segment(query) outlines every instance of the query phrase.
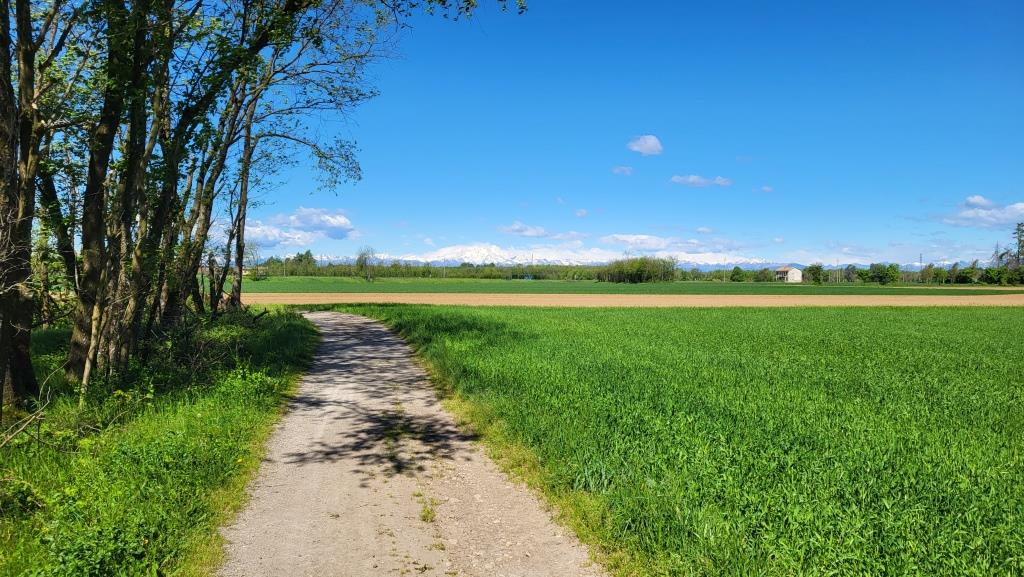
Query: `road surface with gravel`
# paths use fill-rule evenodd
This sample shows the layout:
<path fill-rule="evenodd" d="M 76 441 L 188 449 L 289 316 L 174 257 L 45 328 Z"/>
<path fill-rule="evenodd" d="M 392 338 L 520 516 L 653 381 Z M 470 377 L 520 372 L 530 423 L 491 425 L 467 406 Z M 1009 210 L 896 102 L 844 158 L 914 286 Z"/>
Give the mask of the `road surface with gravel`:
<path fill-rule="evenodd" d="M 307 313 L 322 333 L 322 344 L 298 392 L 269 441 L 265 460 L 249 490 L 252 499 L 233 523 L 224 529 L 227 559 L 219 574 L 225 577 L 298 576 L 341 576 L 364 577 L 381 575 L 561 577 L 603 575 L 591 561 L 586 548 L 567 531 L 552 522 L 550 514 L 532 493 L 507 479 L 442 408 L 426 376 L 406 344 L 377 322 L 359 316 L 330 312 Z"/>

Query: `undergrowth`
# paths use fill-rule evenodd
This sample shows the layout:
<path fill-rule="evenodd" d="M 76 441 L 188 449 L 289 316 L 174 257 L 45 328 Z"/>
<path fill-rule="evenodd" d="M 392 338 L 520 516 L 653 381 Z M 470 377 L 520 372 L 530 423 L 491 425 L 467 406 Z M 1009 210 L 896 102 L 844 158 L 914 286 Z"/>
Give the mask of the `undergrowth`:
<path fill-rule="evenodd" d="M 146 363 L 133 365 L 126 374 L 106 376 L 95 385 L 82 408 L 74 391 L 58 378 L 67 331 L 40 331 L 34 338 L 34 359 L 44 387 L 42 416 L 0 449 L 0 575 L 54 576 L 175 575 L 200 573 L 218 560 L 216 528 L 243 499 L 244 482 L 257 465 L 261 445 L 299 373 L 307 366 L 317 340 L 314 327 L 299 316 L 291 313 L 273 314 L 257 319 L 243 313 L 223 316 L 215 322 L 196 321 L 152 343 Z"/>

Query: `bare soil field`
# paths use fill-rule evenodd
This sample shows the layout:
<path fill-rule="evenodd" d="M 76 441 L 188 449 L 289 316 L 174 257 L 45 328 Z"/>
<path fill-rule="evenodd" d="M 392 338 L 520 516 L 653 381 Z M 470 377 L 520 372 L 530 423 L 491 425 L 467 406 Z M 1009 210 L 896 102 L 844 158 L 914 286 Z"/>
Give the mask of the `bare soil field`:
<path fill-rule="evenodd" d="M 1024 306 L 1024 294 L 946 295 L 671 295 L 639 294 L 497 294 L 475 293 L 245 293 L 242 300 L 251 305 L 274 304 L 311 304 L 379 303 L 490 306 L 581 307 L 800 307 L 879 306 Z"/>

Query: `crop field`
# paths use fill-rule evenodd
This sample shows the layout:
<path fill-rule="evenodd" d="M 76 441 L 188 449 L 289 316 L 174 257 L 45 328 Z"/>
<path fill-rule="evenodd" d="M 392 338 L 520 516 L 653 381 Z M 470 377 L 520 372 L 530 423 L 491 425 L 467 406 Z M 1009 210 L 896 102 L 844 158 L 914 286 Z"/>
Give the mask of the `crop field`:
<path fill-rule="evenodd" d="M 1015 308 L 643 309 L 494 308 L 349 305 L 335 308 L 379 318 L 408 338 L 433 369 L 439 383 L 455 396 L 451 405 L 480 431 L 499 457 L 522 454 L 524 475 L 559 506 L 584 540 L 599 545 L 611 567 L 624 575 L 791 575 L 795 574 L 926 575 L 1008 575 L 1024 573 L 1024 317 Z"/>
<path fill-rule="evenodd" d="M 541 294 L 679 294 L 806 295 L 967 295 L 1024 293 L 1024 289 L 970 288 L 935 286 L 882 286 L 875 284 L 856 284 L 822 285 L 773 283 L 692 281 L 630 284 L 587 281 L 458 279 L 428 278 L 417 279 L 397 278 L 384 278 L 371 281 L 349 277 L 274 277 L 260 281 L 244 281 L 244 292 L 249 293 L 478 293 Z"/>

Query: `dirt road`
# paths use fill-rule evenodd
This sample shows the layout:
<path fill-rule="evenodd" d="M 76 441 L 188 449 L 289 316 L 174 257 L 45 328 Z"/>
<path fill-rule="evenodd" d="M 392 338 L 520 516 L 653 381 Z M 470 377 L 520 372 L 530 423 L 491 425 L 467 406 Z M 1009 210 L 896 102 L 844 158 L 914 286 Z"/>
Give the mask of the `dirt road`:
<path fill-rule="evenodd" d="M 430 576 L 599 576 L 601 571 L 590 564 L 586 549 L 552 521 L 535 497 L 523 488 L 510 483 L 441 408 L 423 370 L 416 363 L 409 348 L 383 326 L 360 316 L 322 312 L 307 315 L 320 328 L 323 340 L 311 370 L 301 383 L 300 391 L 268 443 L 268 454 L 251 489 L 251 501 L 233 524 L 223 529 L 229 558 L 220 573 L 224 577 L 425 575 Z"/>
<path fill-rule="evenodd" d="M 810 306 L 830 307 L 841 306 L 1024 306 L 1024 294 L 941 295 L 670 295 L 584 294 L 495 294 L 473 293 L 244 293 L 243 298 L 246 304 L 330 304 L 353 303 L 388 303 L 493 306 L 560 306 L 583 307 L 787 307 Z"/>

